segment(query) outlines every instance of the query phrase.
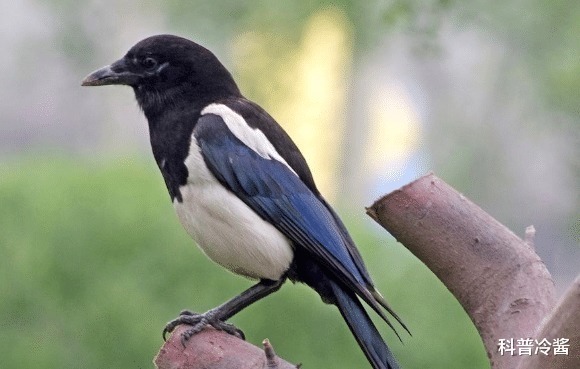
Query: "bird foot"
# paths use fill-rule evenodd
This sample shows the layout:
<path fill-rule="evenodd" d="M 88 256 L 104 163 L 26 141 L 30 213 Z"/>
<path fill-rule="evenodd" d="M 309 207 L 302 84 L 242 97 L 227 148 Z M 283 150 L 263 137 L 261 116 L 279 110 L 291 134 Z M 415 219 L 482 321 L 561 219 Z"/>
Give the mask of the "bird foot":
<path fill-rule="evenodd" d="M 200 332 L 208 325 L 232 335 L 245 340 L 245 336 L 243 332 L 232 324 L 224 322 L 219 319 L 218 311 L 212 310 L 202 314 L 192 312 L 188 310 L 183 310 L 178 317 L 167 323 L 162 333 L 165 342 L 167 333 L 171 333 L 178 325 L 186 324 L 192 326 L 192 327 L 181 334 L 181 342 L 184 347 L 187 341 L 194 335 Z"/>

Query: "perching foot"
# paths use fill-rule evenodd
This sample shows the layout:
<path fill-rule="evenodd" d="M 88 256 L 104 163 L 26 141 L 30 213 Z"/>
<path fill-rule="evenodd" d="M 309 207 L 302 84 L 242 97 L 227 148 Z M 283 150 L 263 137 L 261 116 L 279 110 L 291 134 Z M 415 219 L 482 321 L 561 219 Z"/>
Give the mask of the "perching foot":
<path fill-rule="evenodd" d="M 206 325 L 210 325 L 216 329 L 220 330 L 245 340 L 245 336 L 243 332 L 232 324 L 219 320 L 219 311 L 215 310 L 209 310 L 208 312 L 201 314 L 191 312 L 187 310 L 183 310 L 177 318 L 167 323 L 162 333 L 164 341 L 168 332 L 170 333 L 179 325 L 184 324 L 192 326 L 191 328 L 182 333 L 181 342 L 184 346 L 189 339 L 194 335 L 202 331 Z"/>

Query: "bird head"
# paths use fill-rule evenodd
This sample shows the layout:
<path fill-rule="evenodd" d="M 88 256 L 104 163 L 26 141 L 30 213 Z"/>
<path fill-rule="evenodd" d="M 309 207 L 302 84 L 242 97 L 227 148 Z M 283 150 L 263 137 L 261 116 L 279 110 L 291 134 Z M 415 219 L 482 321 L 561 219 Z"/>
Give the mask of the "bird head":
<path fill-rule="evenodd" d="M 239 91 L 231 75 L 212 52 L 192 41 L 181 37 L 170 35 L 156 35 L 145 39 L 139 42 L 130 49 L 123 58 L 88 75 L 82 82 L 82 86 L 127 85 L 133 87 L 138 102 L 145 113 L 157 111 L 163 106 L 167 106 L 176 101 L 186 101 L 191 104 L 239 95 Z"/>

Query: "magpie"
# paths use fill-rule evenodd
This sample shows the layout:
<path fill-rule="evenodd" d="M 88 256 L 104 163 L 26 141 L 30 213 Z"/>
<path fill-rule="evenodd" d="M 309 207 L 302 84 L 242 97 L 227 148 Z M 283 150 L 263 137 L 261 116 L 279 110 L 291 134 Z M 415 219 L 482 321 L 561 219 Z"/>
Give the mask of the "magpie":
<path fill-rule="evenodd" d="M 255 285 L 223 304 L 202 314 L 185 311 L 165 326 L 163 337 L 181 323 L 192 326 L 181 337 L 182 343 L 208 325 L 243 338 L 243 332 L 225 321 L 256 301 L 278 290 L 287 279 L 308 285 L 318 293 L 324 302 L 336 306 L 373 368 L 389 369 L 398 368 L 398 364 L 362 305 L 362 299 L 395 331 L 385 311 L 395 318 L 408 333 L 407 328 L 376 289 L 358 250 L 342 221 L 318 190 L 306 161 L 293 141 L 275 120 L 257 104 L 243 97 L 232 76 L 212 52 L 190 40 L 172 35 L 155 35 L 138 42 L 121 59 L 90 74 L 82 82 L 82 86 L 127 85 L 133 88 L 137 102 L 147 119 L 153 155 L 163 177 L 178 218 L 188 233 L 210 259 L 235 273 L 258 281 Z"/>

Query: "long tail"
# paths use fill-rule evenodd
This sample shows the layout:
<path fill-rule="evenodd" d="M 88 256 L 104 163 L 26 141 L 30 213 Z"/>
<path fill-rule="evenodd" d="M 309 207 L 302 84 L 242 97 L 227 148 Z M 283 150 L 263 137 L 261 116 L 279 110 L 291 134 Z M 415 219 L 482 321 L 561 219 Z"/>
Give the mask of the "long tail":
<path fill-rule="evenodd" d="M 352 292 L 348 291 L 334 281 L 329 281 L 335 297 L 337 306 L 340 312 L 367 358 L 372 365 L 374 369 L 400 369 L 394 357 L 382 338 L 356 295 Z"/>

